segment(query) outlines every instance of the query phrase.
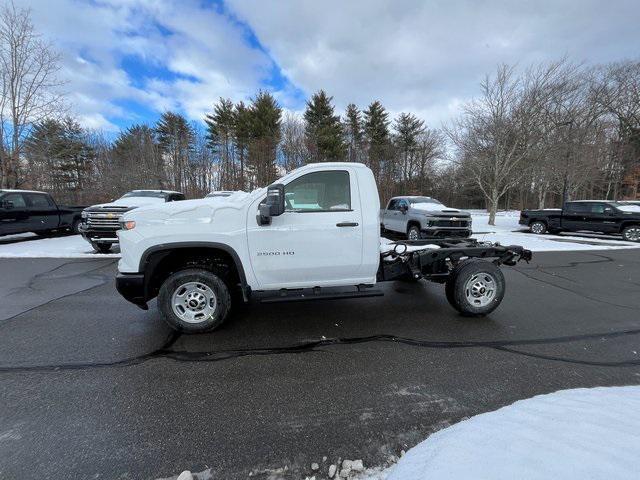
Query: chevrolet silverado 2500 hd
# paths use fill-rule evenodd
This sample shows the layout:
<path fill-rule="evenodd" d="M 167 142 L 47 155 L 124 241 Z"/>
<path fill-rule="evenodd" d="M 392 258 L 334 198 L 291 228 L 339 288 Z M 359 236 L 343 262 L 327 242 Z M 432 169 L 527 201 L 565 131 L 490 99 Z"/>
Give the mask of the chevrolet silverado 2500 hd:
<path fill-rule="evenodd" d="M 386 208 L 381 213 L 381 225 L 384 230 L 405 234 L 409 240 L 416 240 L 426 237 L 467 237 L 471 236 L 472 221 L 469 213 L 447 207 L 437 200 L 430 197 L 418 196 L 403 196 L 390 199 Z"/>
<path fill-rule="evenodd" d="M 134 190 L 124 194 L 121 198 L 109 203 L 94 205 L 85 209 L 82 213 L 82 220 L 79 230 L 85 240 L 89 242 L 97 253 L 108 253 L 114 243 L 118 242 L 116 232 L 120 227 L 120 219 L 124 213 L 140 206 L 184 200 L 186 196 L 180 192 L 161 190 Z"/>
<path fill-rule="evenodd" d="M 378 282 L 401 279 L 414 280 L 424 279 L 445 284 L 446 297 L 455 308 L 465 315 L 480 316 L 492 311 L 502 302 L 506 283 L 498 265 L 514 265 L 519 259 L 530 260 L 531 252 L 521 247 L 479 243 L 468 239 L 446 239 L 381 243 L 379 221 L 379 197 L 373 174 L 365 165 L 354 163 L 315 163 L 292 171 L 270 186 L 250 193 L 238 192 L 224 199 L 202 199 L 142 207 L 124 214 L 119 235 L 122 256 L 116 282 L 118 290 L 125 298 L 143 308 L 157 295 L 160 313 L 171 327 L 179 331 L 200 332 L 214 329 L 224 321 L 232 307 L 231 296 L 235 293 L 246 302 L 252 294 L 264 302 L 346 298 L 383 295 L 373 287 Z"/>

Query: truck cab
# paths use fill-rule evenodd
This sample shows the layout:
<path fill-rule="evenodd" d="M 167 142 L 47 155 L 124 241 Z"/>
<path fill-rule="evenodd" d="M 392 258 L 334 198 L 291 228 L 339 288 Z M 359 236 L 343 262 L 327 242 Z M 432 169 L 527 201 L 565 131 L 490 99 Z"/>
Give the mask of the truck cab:
<path fill-rule="evenodd" d="M 180 331 L 201 332 L 216 328 L 228 315 L 234 295 L 239 301 L 266 294 L 262 301 L 322 299 L 382 295 L 372 288 L 377 282 L 403 278 L 418 280 L 422 278 L 445 283 L 453 269 L 470 257 L 498 257 L 494 262 L 476 262 L 460 269 L 461 275 L 454 275 L 458 282 L 475 272 L 476 295 L 486 297 L 485 303 L 473 298 L 464 301 L 468 311 L 480 315 L 488 313 L 500 304 L 505 282 L 498 268 L 499 263 L 513 264 L 515 258 L 530 258 L 530 253 L 519 247 L 490 247 L 472 242 L 461 244 L 454 240 L 412 246 L 391 244 L 382 254 L 379 224 L 379 197 L 374 177 L 370 169 L 360 163 L 312 163 L 293 171 L 268 187 L 249 193 L 237 192 L 213 202 L 208 199 L 191 200 L 143 207 L 124 213 L 118 233 L 122 255 L 118 265 L 117 288 L 126 299 L 145 309 L 150 298 L 158 297 L 159 312 L 171 327 Z M 462 305 L 454 294 L 464 288 L 451 284 L 449 302 Z"/>

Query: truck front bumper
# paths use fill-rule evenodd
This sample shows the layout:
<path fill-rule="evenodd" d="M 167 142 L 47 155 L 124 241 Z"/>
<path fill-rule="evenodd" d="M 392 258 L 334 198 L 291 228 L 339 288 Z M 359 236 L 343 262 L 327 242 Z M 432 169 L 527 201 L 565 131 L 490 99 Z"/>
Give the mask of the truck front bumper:
<path fill-rule="evenodd" d="M 116 277 L 116 288 L 121 295 L 127 300 L 145 310 L 148 309 L 145 292 L 145 277 L 143 273 L 121 273 L 119 272 Z"/>

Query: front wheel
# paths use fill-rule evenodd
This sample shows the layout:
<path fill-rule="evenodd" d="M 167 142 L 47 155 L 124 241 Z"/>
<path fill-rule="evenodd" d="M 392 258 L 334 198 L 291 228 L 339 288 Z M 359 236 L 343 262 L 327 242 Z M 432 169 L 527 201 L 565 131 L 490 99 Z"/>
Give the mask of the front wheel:
<path fill-rule="evenodd" d="M 417 225 L 413 225 L 408 229 L 407 236 L 408 240 L 419 240 L 420 238 L 420 229 Z"/>
<path fill-rule="evenodd" d="M 544 234 L 547 230 L 547 226 L 544 222 L 538 221 L 534 221 L 530 226 L 530 231 L 535 234 Z"/>
<path fill-rule="evenodd" d="M 625 228 L 622 233 L 623 239 L 627 241 L 636 242 L 640 242 L 640 225 L 633 225 Z"/>
<path fill-rule="evenodd" d="M 499 267 L 490 262 L 467 260 L 455 267 L 447 280 L 445 288 L 447 299 L 452 306 L 462 314 L 466 316 L 484 316 L 490 313 L 500 305 L 505 293 L 505 282 L 503 274 Z"/>
<path fill-rule="evenodd" d="M 166 323 L 175 330 L 188 333 L 201 333 L 213 330 L 221 325 L 227 317 L 231 307 L 232 300 L 228 287 L 222 279 L 208 270 L 194 268 L 176 272 L 167 278 L 161 286 L 158 297 L 158 307 Z"/>

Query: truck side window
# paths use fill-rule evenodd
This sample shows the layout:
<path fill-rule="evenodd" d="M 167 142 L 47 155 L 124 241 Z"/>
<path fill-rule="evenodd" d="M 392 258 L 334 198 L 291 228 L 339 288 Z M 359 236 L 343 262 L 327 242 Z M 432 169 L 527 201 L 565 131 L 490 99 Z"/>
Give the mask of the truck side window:
<path fill-rule="evenodd" d="M 396 199 L 394 199 L 390 201 L 387 209 L 390 210 L 397 210 L 398 208 L 398 200 Z"/>
<path fill-rule="evenodd" d="M 335 170 L 310 173 L 295 179 L 285 186 L 285 202 L 286 210 L 300 212 L 337 211 L 351 211 L 350 185 L 349 172 Z"/>
<path fill-rule="evenodd" d="M 13 208 L 22 209 L 26 208 L 26 203 L 22 194 L 14 193 L 10 193 L 2 197 L 2 201 L 7 203 L 11 202 L 13 204 Z"/>
<path fill-rule="evenodd" d="M 49 209 L 53 206 L 49 203 L 48 199 L 45 195 L 35 194 L 26 194 L 30 207 L 36 209 Z"/>

